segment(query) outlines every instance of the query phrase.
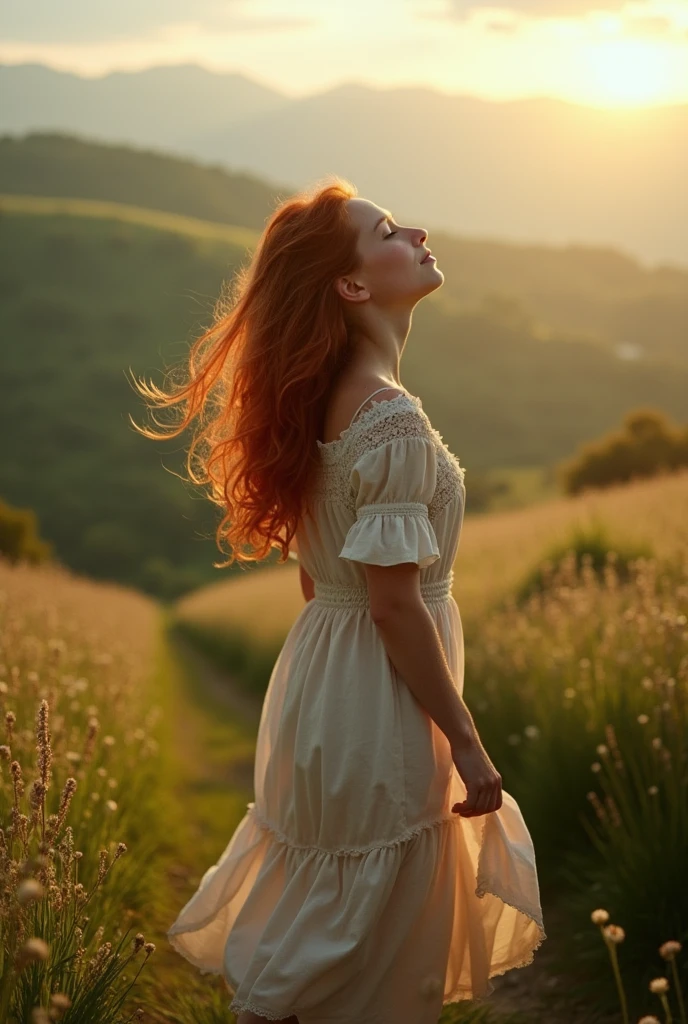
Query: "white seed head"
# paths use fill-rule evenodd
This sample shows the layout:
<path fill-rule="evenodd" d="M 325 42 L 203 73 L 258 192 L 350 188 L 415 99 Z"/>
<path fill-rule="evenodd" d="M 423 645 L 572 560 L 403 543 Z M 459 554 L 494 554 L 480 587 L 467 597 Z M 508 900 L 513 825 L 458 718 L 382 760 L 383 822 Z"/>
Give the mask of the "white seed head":
<path fill-rule="evenodd" d="M 603 930 L 605 937 L 611 942 L 617 944 L 625 940 L 625 932 L 622 927 L 614 924 L 608 924 Z"/>
<path fill-rule="evenodd" d="M 44 894 L 44 888 L 38 880 L 33 878 L 27 878 L 21 882 L 17 890 L 17 894 L 18 902 L 23 905 L 35 900 L 41 899 Z"/>

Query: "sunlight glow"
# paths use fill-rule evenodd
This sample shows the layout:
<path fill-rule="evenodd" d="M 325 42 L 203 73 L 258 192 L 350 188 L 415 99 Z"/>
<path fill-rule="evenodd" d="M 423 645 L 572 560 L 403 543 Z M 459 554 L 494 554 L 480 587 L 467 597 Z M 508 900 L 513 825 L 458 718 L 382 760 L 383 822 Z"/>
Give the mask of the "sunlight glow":
<path fill-rule="evenodd" d="M 585 83 L 581 83 L 581 93 L 590 103 L 602 103 L 610 105 L 636 105 L 657 102 L 671 94 L 673 87 L 678 87 L 678 82 L 673 82 L 671 68 L 663 48 L 652 43 L 641 40 L 617 39 L 588 44 L 584 49 L 582 59 L 587 71 Z"/>

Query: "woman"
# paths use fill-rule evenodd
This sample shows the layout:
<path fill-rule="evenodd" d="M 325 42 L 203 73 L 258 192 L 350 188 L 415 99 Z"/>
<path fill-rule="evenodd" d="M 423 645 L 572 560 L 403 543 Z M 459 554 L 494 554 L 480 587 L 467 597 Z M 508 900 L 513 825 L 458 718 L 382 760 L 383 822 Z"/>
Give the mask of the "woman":
<path fill-rule="evenodd" d="M 233 561 L 260 560 L 275 546 L 298 556 L 306 604 L 291 628 L 272 672 L 262 710 L 255 760 L 255 797 L 224 851 L 167 932 L 173 946 L 203 972 L 224 974 L 240 1024 L 266 1020 L 308 1024 L 435 1024 L 444 1003 L 483 998 L 494 990 L 489 978 L 529 963 L 545 938 L 533 847 L 524 819 L 482 745 L 462 696 L 464 655 L 461 619 L 451 588 L 465 502 L 464 470 L 432 427 L 419 399 L 402 388 L 399 369 L 414 306 L 445 280 L 425 245 L 425 230 L 397 225 L 387 211 L 360 197 L 348 182 L 337 178 L 283 202 L 270 218 L 248 269 L 240 271 L 235 299 L 191 350 L 188 380 L 169 393 L 140 383 L 141 392 L 157 406 L 182 405 L 181 425 L 148 436 L 175 436 L 199 414 L 204 425 L 189 449 L 188 472 L 225 511 L 216 539 L 231 541 Z"/>

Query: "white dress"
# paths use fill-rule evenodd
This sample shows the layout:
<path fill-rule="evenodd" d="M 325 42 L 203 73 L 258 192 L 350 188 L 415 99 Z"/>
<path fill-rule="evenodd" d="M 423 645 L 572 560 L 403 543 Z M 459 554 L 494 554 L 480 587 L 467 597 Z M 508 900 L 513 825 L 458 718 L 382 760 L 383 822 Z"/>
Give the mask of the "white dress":
<path fill-rule="evenodd" d="M 435 623 L 457 691 L 463 693 L 464 649 L 460 613 L 451 591 L 465 503 L 464 470 L 432 426 L 418 398 L 406 393 L 374 402 L 333 443 L 317 442 L 321 460 L 312 515 L 303 517 L 296 535 L 298 556 L 314 582 L 315 598 L 307 602 L 289 631 L 273 669 L 263 705 L 257 741 L 254 781 L 255 797 L 216 864 L 211 866 L 167 933 L 174 948 L 204 973 L 224 974 L 233 995 L 230 1010 L 249 1009 L 270 1020 L 297 1014 L 300 1024 L 436 1024 L 444 1003 L 486 998 L 495 989 L 488 979 L 531 962 L 545 936 L 532 840 L 515 799 L 503 790 L 500 810 L 465 819 L 450 808 L 466 798 L 466 788 L 453 763 L 449 742 L 397 672 L 371 617 L 363 563 L 389 565 L 412 561 L 421 567 L 421 593 Z"/>

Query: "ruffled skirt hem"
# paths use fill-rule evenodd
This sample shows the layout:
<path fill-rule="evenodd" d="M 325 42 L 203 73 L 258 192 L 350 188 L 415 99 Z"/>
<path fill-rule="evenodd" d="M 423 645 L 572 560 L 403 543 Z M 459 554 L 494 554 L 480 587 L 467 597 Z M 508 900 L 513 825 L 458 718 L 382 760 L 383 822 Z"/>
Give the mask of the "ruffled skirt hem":
<path fill-rule="evenodd" d="M 373 932 L 377 966 L 381 946 L 398 947 L 396 961 L 390 950 L 390 969 L 405 978 L 401 958 L 410 954 L 399 937 L 400 925 L 408 922 L 417 947 L 431 935 L 435 952 L 428 996 L 438 1007 L 463 1000 L 482 1001 L 495 990 L 489 979 L 532 963 L 536 951 L 546 938 L 538 898 L 528 901 L 526 892 L 507 888 L 504 878 L 515 873 L 500 870 L 500 811 L 474 818 L 446 815 L 413 825 L 391 840 L 366 846 L 331 850 L 295 843 L 261 816 L 252 802 L 222 857 L 205 874 L 198 889 L 166 934 L 173 948 L 203 973 L 223 975 L 233 997 L 228 1008 L 235 1013 L 247 1009 L 271 1021 L 295 1015 L 306 1021 L 315 1020 L 312 1007 L 321 1005 L 312 986 L 303 982 L 310 968 L 316 989 L 321 977 L 333 979 L 341 963 L 341 974 L 334 988 L 321 991 L 323 1008 L 337 1006 L 338 1015 L 321 1017 L 323 1021 L 341 1022 L 347 984 L 361 987 L 361 961 L 355 961 Z M 329 950 L 325 949 L 329 920 L 343 909 L 350 917 Z M 320 919 L 309 916 L 309 903 L 317 909 L 332 902 L 334 893 L 341 904 Z M 534 868 L 520 864 L 514 876 L 537 886 Z M 501 901 L 502 909 L 491 906 L 483 913 L 472 897 Z M 375 931 L 390 911 L 388 930 Z M 269 978 L 272 958 L 276 965 L 274 985 Z M 284 978 L 299 979 L 292 992 Z M 469 866 L 476 885 L 471 889 L 467 875 Z M 506 906 L 523 917 L 505 913 Z M 364 1019 L 357 1005 L 356 1020 Z M 435 971 L 444 962 L 447 971 Z"/>

